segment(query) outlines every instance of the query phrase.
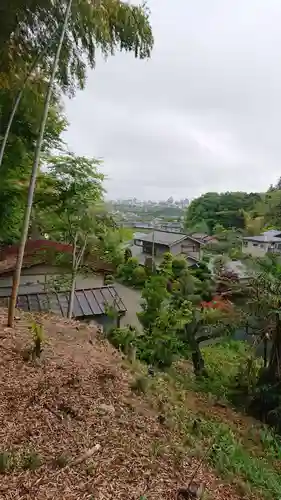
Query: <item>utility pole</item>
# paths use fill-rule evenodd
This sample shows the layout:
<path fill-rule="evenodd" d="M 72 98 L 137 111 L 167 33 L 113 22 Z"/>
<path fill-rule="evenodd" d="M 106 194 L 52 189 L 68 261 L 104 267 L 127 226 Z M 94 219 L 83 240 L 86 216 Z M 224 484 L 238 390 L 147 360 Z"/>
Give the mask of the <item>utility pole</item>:
<path fill-rule="evenodd" d="M 152 270 L 153 274 L 155 270 L 155 263 L 154 259 L 155 249 L 155 232 L 153 229 L 152 240 Z"/>

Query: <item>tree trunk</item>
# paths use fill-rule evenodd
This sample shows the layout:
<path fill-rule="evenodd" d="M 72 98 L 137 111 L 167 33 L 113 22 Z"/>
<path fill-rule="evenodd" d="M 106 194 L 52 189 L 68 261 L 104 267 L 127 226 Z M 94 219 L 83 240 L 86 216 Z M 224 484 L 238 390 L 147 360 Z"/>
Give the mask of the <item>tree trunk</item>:
<path fill-rule="evenodd" d="M 263 379 L 266 379 L 266 382 L 272 385 L 281 382 L 281 322 L 278 312 L 276 315 L 276 326 L 273 338 L 272 339 L 272 346 L 268 366 L 265 370 L 263 374 Z"/>
<path fill-rule="evenodd" d="M 23 225 L 16 265 L 13 281 L 12 291 L 9 304 L 8 321 L 8 326 L 12 327 L 14 322 L 14 318 L 18 292 L 19 285 L 23 260 L 29 225 L 37 174 L 39 165 L 41 151 L 46 123 L 48 115 L 50 101 L 52 93 L 55 76 L 59 61 L 62 46 L 72 3 L 72 0 L 69 0 L 66 11 L 60 39 L 55 57 L 51 75 L 46 95 L 43 115 L 36 147 L 34 161 L 29 185 L 28 196 Z"/>
<path fill-rule="evenodd" d="M 72 282 L 70 294 L 69 299 L 68 309 L 67 316 L 70 320 L 72 318 L 74 301 L 76 285 L 76 281 L 77 273 L 76 271 L 73 271 L 72 276 Z"/>
<path fill-rule="evenodd" d="M 208 375 L 207 371 L 205 367 L 205 363 L 203 357 L 201 353 L 200 346 L 196 338 L 196 333 L 193 328 L 192 330 L 188 329 L 193 325 L 188 324 L 190 325 L 186 325 L 185 330 L 189 346 L 192 352 L 192 359 L 194 370 L 195 375 L 199 377 L 199 376 L 204 377 L 208 377 Z"/>

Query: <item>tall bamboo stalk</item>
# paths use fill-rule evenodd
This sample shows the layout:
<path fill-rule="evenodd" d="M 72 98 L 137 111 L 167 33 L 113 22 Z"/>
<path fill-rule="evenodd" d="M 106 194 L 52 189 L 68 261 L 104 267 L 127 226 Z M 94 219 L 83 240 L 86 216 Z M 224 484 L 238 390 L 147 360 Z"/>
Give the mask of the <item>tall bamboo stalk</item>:
<path fill-rule="evenodd" d="M 21 89 L 19 91 L 13 106 L 5 132 L 1 145 L 0 152 L 0 167 L 1 167 L 8 138 L 10 132 L 14 117 L 19 105 L 24 91 L 27 83 L 32 74 L 36 68 L 39 62 L 44 56 L 53 40 L 45 47 L 45 49 L 41 53 L 36 56 L 33 62 L 22 83 Z"/>
<path fill-rule="evenodd" d="M 66 10 L 60 38 L 55 56 L 51 75 L 45 99 L 44 109 L 38 138 L 36 146 L 34 161 L 30 181 L 26 208 L 24 218 L 20 243 L 17 259 L 15 272 L 13 278 L 13 282 L 12 291 L 9 304 L 8 321 L 8 326 L 12 327 L 14 322 L 14 318 L 21 273 L 24 254 L 28 233 L 28 231 L 36 181 L 40 158 L 41 151 L 49 108 L 54 82 L 64 38 L 68 22 L 72 1 L 73 0 L 69 0 Z"/>

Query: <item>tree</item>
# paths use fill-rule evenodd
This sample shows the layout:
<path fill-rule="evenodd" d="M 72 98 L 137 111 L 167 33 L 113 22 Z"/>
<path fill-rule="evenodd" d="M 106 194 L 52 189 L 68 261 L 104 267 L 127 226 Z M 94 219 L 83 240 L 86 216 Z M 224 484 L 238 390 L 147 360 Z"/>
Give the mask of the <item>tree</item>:
<path fill-rule="evenodd" d="M 191 317 L 190 304 L 187 302 L 182 304 L 178 310 L 174 309 L 170 303 L 159 309 L 158 314 L 155 318 L 137 339 L 138 358 L 150 364 L 155 365 L 161 368 L 170 367 L 175 357 L 185 353 L 185 345 L 177 333 L 190 321 Z M 151 313 L 153 312 L 151 308 Z"/>
<path fill-rule="evenodd" d="M 241 321 L 243 321 L 248 333 L 256 337 L 254 347 L 264 345 L 264 367 L 256 373 L 256 382 L 249 395 L 247 391 L 249 409 L 263 421 L 275 425 L 280 432 L 281 396 L 281 320 L 280 316 L 281 304 L 281 267 L 279 258 L 275 256 L 269 256 L 265 258 L 252 261 L 252 277 L 243 287 L 240 283 L 240 290 L 238 294 L 235 285 L 232 299 L 235 303 Z"/>
<path fill-rule="evenodd" d="M 150 332 L 155 322 L 160 315 L 163 304 L 168 297 L 167 286 L 167 279 L 163 276 L 157 275 L 153 275 L 146 283 L 144 288 L 142 292 L 142 304 L 141 302 L 142 311 L 138 313 L 138 317 L 144 329 Z"/>
<path fill-rule="evenodd" d="M 68 2 L 63 20 L 62 29 L 53 64 L 50 78 L 46 94 L 43 113 L 35 151 L 33 166 L 29 185 L 27 202 L 23 224 L 15 271 L 13 279 L 13 283 L 10 301 L 9 303 L 8 326 L 13 327 L 15 309 L 23 259 L 26 241 L 27 239 L 31 212 L 36 181 L 44 135 L 49 109 L 55 77 L 67 25 L 72 2 L 72 0 L 68 0 Z"/>
<path fill-rule="evenodd" d="M 213 285 L 210 274 L 203 268 L 197 271 L 198 276 L 194 276 L 188 269 L 184 269 L 177 278 L 174 284 L 172 291 L 171 302 L 176 310 L 181 310 L 185 303 L 189 303 L 190 313 L 188 321 L 182 324 L 182 328 L 178 332 L 179 337 L 191 350 L 194 372 L 198 376 L 208 376 L 201 350 L 200 345 L 203 341 L 208 341 L 213 340 L 224 335 L 231 321 L 228 311 L 225 311 L 220 308 L 216 308 L 214 303 L 209 307 L 205 307 L 209 304 L 204 303 L 204 297 L 211 298 L 211 292 Z"/>
<path fill-rule="evenodd" d="M 11 244 L 19 241 L 27 194 L 31 168 L 39 126 L 44 104 L 44 94 L 46 90 L 46 81 L 39 77 L 26 87 L 12 126 L 8 145 L 1 168 L 0 199 L 0 240 L 2 244 Z M 66 123 L 59 101 L 59 97 L 55 91 L 52 96 L 45 132 L 42 150 L 46 155 L 51 149 L 61 149 L 63 144 L 59 136 L 65 127 Z M 5 124 L 7 121 L 16 91 L 13 86 L 9 89 L 0 89 L 0 136 L 4 133 Z M 40 191 L 40 181 L 36 189 Z"/>
<path fill-rule="evenodd" d="M 99 2 L 84 0 L 71 0 L 69 14 L 70 20 L 64 31 L 65 41 L 57 69 L 54 76 L 61 89 L 70 95 L 74 93 L 76 87 L 83 88 L 85 83 L 86 75 L 86 62 L 92 69 L 95 64 L 96 48 L 100 50 L 104 56 L 113 55 L 116 49 L 134 52 L 135 57 L 144 58 L 149 57 L 153 44 L 153 38 L 149 21 L 149 13 L 145 6 L 136 6 L 117 0 L 103 0 Z M 7 121 L 3 127 L 4 130 L 0 150 L 0 168 L 1 166 L 12 123 L 23 94 L 26 84 L 39 73 L 45 76 L 52 74 L 53 63 L 60 37 L 60 27 L 63 23 L 68 4 L 68 0 L 57 2 L 50 0 L 40 0 L 36 3 L 31 0 L 12 0 L 1 5 L 0 28 L 0 78 L 3 82 L 2 86 L 6 88 L 12 88 L 11 80 L 16 75 L 18 89 Z"/>
<path fill-rule="evenodd" d="M 117 274 L 118 278 L 125 282 L 125 283 L 130 285 L 134 284 L 133 279 L 134 272 L 139 266 L 138 258 L 130 257 L 127 261 L 119 266 L 117 270 Z"/>
<path fill-rule="evenodd" d="M 266 382 L 272 386 L 281 383 L 281 320 L 280 316 L 281 302 L 281 265 L 278 257 L 273 255 L 252 263 L 254 271 L 254 275 L 249 282 L 243 289 L 245 299 L 241 305 L 242 311 L 246 314 L 248 325 L 256 335 L 258 335 L 262 341 L 267 334 L 272 341 L 272 345 L 267 368 L 263 372 L 261 380 Z"/>
<path fill-rule="evenodd" d="M 41 0 L 37 4 L 32 1 L 13 0 L 13 5 L 3 5 L 0 28 L 1 34 L 0 45 L 1 73 L 6 72 L 8 82 L 11 72 L 21 68 L 24 75 L 22 82 L 26 83 L 27 66 L 34 67 L 34 60 L 43 49 L 44 57 L 38 63 L 38 70 L 50 76 L 46 95 L 44 108 L 29 187 L 27 204 L 10 305 L 9 318 L 8 322 L 12 326 L 25 243 L 27 237 L 37 175 L 45 129 L 54 82 L 57 76 L 61 89 L 71 91 L 73 82 L 78 82 L 82 86 L 85 79 L 85 52 L 91 66 L 95 61 L 95 46 L 100 47 L 103 54 L 114 53 L 116 47 L 126 51 L 134 50 L 135 56 L 140 58 L 149 57 L 153 42 L 151 30 L 148 19 L 148 13 L 144 7 L 134 6 L 115 0 L 105 0 L 97 5 L 86 0 L 67 0 L 58 3 L 51 0 Z M 60 33 L 59 40 L 54 38 L 54 34 Z M 1 32 L 3 19 L 6 25 Z M 64 3 L 65 9 L 61 11 L 62 3 Z M 7 130 L 4 135 L 5 141 L 7 137 Z M 10 118 L 7 127 L 12 123 Z M 16 104 L 20 101 L 17 97 Z"/>
<path fill-rule="evenodd" d="M 136 57 L 143 58 L 149 57 L 153 44 L 153 38 L 149 18 L 149 13 L 146 7 L 142 5 L 138 6 L 119 0 L 101 0 L 100 2 L 83 0 L 74 0 L 71 7 L 69 23 L 65 35 L 65 41 L 57 74 L 56 79 L 61 88 L 68 93 L 73 93 L 76 86 L 84 87 L 86 76 L 86 66 L 95 67 L 97 49 L 105 56 L 113 55 L 116 50 L 132 51 Z M 50 74 L 62 24 L 68 1 L 64 0 L 57 2 L 50 0 L 5 0 L 1 2 L 0 13 L 0 76 L 4 74 L 9 75 L 19 68 L 24 76 L 38 55 L 45 54 L 38 61 L 37 66 L 46 74 Z"/>
<path fill-rule="evenodd" d="M 86 251 L 96 253 L 98 239 L 105 231 L 105 226 L 111 222 L 106 216 L 106 210 L 103 204 L 103 188 L 102 184 L 104 177 L 98 170 L 100 162 L 95 159 L 89 159 L 69 154 L 68 155 L 50 158 L 48 175 L 53 188 L 53 196 L 49 196 L 49 204 L 45 206 L 45 201 L 38 204 L 38 217 L 44 220 L 46 232 L 59 241 L 69 242 L 73 246 L 72 263 L 72 280 L 68 316 L 72 317 L 73 302 L 77 273 L 83 263 Z"/>
<path fill-rule="evenodd" d="M 209 232 L 213 233 L 216 225 L 219 224 L 227 229 L 235 228 L 242 229 L 245 227 L 245 222 L 244 211 L 248 211 L 252 210 L 261 197 L 258 193 L 227 192 L 225 193 L 207 193 L 192 201 L 190 205 L 187 207 L 186 214 L 185 225 L 187 229 L 192 228 L 203 221 L 208 225 Z"/>

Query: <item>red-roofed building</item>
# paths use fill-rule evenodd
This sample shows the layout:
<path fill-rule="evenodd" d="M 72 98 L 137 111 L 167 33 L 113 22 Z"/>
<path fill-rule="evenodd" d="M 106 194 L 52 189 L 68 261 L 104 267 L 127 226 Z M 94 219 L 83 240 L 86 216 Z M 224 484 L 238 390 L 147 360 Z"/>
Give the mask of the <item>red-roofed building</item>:
<path fill-rule="evenodd" d="M 67 280 L 70 276 L 70 267 L 65 265 L 56 263 L 55 257 L 59 255 L 69 255 L 70 261 L 73 248 L 72 245 L 64 243 L 47 240 L 28 240 L 25 248 L 20 285 L 19 293 L 38 293 L 45 290 L 50 279 L 55 279 L 62 276 Z M 16 264 L 18 249 L 18 245 L 6 246 L 0 250 L 0 296 L 6 296 L 12 284 L 12 278 Z M 88 261 L 89 267 L 94 272 L 86 277 L 82 275 L 78 275 L 77 280 L 77 288 L 87 288 L 95 286 L 102 286 L 104 279 L 104 273 L 108 273 L 112 272 L 112 266 L 99 260 L 95 260 L 92 256 Z"/>

